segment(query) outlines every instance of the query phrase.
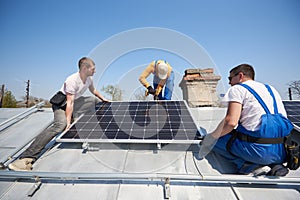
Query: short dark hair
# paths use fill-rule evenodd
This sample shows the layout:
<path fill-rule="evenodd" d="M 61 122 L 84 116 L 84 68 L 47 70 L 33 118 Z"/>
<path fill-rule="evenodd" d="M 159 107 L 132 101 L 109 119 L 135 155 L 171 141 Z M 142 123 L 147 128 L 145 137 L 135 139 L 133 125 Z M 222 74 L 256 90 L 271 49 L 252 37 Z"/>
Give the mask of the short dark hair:
<path fill-rule="evenodd" d="M 239 74 L 237 73 L 241 72 L 246 76 L 252 79 L 253 81 L 255 77 L 255 72 L 253 67 L 251 65 L 247 64 L 241 64 L 237 66 L 230 70 L 230 73 L 235 74 Z"/>
<path fill-rule="evenodd" d="M 90 67 L 90 63 L 88 62 L 92 62 L 93 65 L 95 65 L 94 61 L 90 58 L 86 57 L 83 57 L 79 60 L 78 65 L 78 66 L 80 70 L 82 66 L 85 66 Z"/>

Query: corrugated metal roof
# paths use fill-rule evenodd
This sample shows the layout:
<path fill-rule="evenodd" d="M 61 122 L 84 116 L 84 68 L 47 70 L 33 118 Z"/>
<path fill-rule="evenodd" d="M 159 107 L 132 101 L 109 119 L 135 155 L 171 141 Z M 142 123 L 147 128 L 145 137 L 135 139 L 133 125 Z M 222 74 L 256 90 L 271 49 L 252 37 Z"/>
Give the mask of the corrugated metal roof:
<path fill-rule="evenodd" d="M 168 144 L 157 150 L 156 144 L 99 144 L 96 151 L 85 151 L 80 143 L 56 143 L 52 142 L 52 148 L 46 150 L 33 166 L 33 172 L 15 172 L 4 169 L 0 171 L 0 199 L 113 199 L 167 199 L 216 199 L 300 199 L 300 170 L 290 172 L 286 177 L 253 177 L 242 175 L 235 175 L 231 174 L 233 166 L 221 157 L 212 153 L 202 160 L 198 160 L 195 155 L 200 147 L 195 145 Z M 11 155 L 24 147 L 44 128 L 52 121 L 52 112 L 49 108 L 42 111 L 36 111 L 25 118 L 0 132 L 0 149 L 1 161 L 5 166 L 10 162 L 9 157 L 15 158 L 19 154 Z M 205 128 L 210 132 L 225 115 L 225 108 L 202 107 L 204 108 L 191 108 L 190 110 L 197 125 Z M 3 112 L 0 108 L 0 117 Z"/>

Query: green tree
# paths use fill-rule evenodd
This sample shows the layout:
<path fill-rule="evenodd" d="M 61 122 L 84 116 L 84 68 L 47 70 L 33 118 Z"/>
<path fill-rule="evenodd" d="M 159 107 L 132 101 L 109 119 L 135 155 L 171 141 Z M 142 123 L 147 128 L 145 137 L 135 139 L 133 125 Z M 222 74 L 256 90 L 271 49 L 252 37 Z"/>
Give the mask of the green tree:
<path fill-rule="evenodd" d="M 111 100 L 114 101 L 121 101 L 122 99 L 122 93 L 123 93 L 119 86 L 117 85 L 108 85 L 104 87 L 104 85 L 101 90 L 103 91 L 108 95 L 109 95 Z"/>
<path fill-rule="evenodd" d="M 6 91 L 3 98 L 2 107 L 5 108 L 16 108 L 17 106 L 17 102 L 14 96 L 11 91 Z"/>
<path fill-rule="evenodd" d="M 131 100 L 138 100 L 142 101 L 149 100 L 153 100 L 153 96 L 151 95 L 146 96 L 146 89 L 143 86 L 139 87 L 136 91 L 135 89 L 133 96 L 132 94 Z"/>

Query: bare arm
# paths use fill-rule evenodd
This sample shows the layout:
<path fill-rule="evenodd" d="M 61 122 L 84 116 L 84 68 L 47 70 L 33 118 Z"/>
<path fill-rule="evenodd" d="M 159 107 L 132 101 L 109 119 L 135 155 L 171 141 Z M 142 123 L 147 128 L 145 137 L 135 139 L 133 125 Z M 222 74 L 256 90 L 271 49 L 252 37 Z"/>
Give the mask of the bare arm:
<path fill-rule="evenodd" d="M 241 104 L 237 102 L 229 102 L 227 112 L 225 117 L 219 124 L 215 130 L 211 133 L 214 138 L 218 138 L 227 134 L 231 132 L 238 124 L 240 117 L 242 108 L 242 104 Z"/>
<path fill-rule="evenodd" d="M 108 102 L 110 100 L 108 100 L 101 95 L 99 91 L 97 91 L 94 87 L 92 83 L 89 88 L 90 92 L 93 94 L 102 101 L 104 102 Z"/>
<path fill-rule="evenodd" d="M 73 111 L 74 103 L 75 96 L 72 94 L 68 93 L 66 94 L 67 102 L 66 107 L 66 111 L 65 111 L 67 123 L 66 130 L 68 130 L 70 128 Z"/>

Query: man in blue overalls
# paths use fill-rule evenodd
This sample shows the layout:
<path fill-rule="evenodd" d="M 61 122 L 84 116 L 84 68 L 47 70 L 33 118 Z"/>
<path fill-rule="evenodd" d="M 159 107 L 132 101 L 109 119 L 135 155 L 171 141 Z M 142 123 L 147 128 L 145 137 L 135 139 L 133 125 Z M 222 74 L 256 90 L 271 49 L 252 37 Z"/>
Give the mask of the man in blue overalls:
<path fill-rule="evenodd" d="M 174 86 L 174 73 L 171 66 L 166 61 L 162 60 L 157 60 L 150 63 L 139 77 L 139 81 L 148 89 L 148 93 L 154 95 L 154 99 L 165 100 L 171 100 L 172 95 Z M 153 87 L 148 83 L 146 79 L 150 74 L 154 74 L 153 81 Z M 162 90 L 164 86 L 164 95 L 162 91 Z"/>
<path fill-rule="evenodd" d="M 229 83 L 232 87 L 229 89 L 224 98 L 228 103 L 227 113 L 225 117 L 221 122 L 215 131 L 205 137 L 202 143 L 205 147 L 205 142 L 209 142 L 208 138 L 218 139 L 212 150 L 221 155 L 230 161 L 234 163 L 237 169 L 237 173 L 244 174 L 262 175 L 263 174 L 282 176 L 288 174 L 288 169 L 281 164 L 285 162 L 286 156 L 284 145 L 284 137 L 289 134 L 293 127 L 289 120 L 286 117 L 287 115 L 280 96 L 274 88 L 254 80 L 255 73 L 253 67 L 247 64 L 242 64 L 230 70 Z M 273 118 L 274 113 L 277 114 L 276 118 L 279 118 L 280 123 L 274 123 L 269 126 L 273 119 L 266 123 L 266 115 L 269 114 L 270 119 Z"/>

